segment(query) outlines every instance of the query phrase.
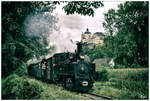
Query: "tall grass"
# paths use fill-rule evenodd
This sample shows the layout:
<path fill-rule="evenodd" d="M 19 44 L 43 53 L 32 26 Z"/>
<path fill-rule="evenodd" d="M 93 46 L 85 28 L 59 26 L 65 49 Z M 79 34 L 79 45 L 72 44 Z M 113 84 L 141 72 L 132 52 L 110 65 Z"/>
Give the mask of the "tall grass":
<path fill-rule="evenodd" d="M 108 79 L 110 80 L 104 81 L 99 81 L 94 84 L 93 90 L 92 90 L 89 92 L 100 94 L 107 96 L 109 96 L 118 99 L 148 99 L 148 90 L 149 92 L 148 83 L 148 68 L 138 68 L 130 69 L 132 68 L 124 69 L 111 69 L 106 67 L 107 73 L 108 71 Z M 99 68 L 106 68 L 98 66 L 97 69 L 98 71 L 102 70 Z"/>

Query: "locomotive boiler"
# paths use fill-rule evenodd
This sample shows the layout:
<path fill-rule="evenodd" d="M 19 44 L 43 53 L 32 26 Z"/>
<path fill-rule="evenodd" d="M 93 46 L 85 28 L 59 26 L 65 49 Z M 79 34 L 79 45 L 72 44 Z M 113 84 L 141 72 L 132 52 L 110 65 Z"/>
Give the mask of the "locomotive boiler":
<path fill-rule="evenodd" d="M 84 56 L 82 54 L 82 44 L 83 43 L 79 42 L 77 44 L 77 51 L 74 53 L 67 52 L 65 53 L 59 53 L 55 54 L 51 57 L 47 59 L 43 59 L 42 61 L 35 64 L 31 64 L 28 68 L 28 71 L 29 75 L 39 79 L 41 79 L 46 82 L 60 84 L 67 89 L 75 91 L 83 92 L 87 92 L 88 90 L 92 88 L 93 84 L 93 77 L 95 73 L 95 64 L 90 62 L 88 62 L 84 60 Z"/>

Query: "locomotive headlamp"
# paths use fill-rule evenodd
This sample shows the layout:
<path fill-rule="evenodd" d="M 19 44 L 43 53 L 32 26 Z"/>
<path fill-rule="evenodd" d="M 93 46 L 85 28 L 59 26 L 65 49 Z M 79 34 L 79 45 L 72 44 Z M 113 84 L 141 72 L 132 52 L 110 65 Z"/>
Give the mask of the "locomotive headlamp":
<path fill-rule="evenodd" d="M 83 81 L 82 84 L 82 86 L 88 86 L 88 82 L 87 81 Z"/>
<path fill-rule="evenodd" d="M 71 52 L 69 55 L 69 59 L 73 59 L 73 54 Z"/>
<path fill-rule="evenodd" d="M 81 67 L 81 70 L 84 71 L 84 67 Z"/>
<path fill-rule="evenodd" d="M 80 55 L 80 58 L 83 59 L 84 59 L 84 55 Z"/>

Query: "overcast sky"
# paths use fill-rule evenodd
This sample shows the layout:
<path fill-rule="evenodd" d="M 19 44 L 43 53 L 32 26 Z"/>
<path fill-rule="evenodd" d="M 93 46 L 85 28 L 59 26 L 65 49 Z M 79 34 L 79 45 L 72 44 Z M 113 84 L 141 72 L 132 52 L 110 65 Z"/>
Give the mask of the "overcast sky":
<path fill-rule="evenodd" d="M 58 24 L 57 24 L 60 29 L 59 31 L 53 31 L 53 33 L 51 33 L 49 37 L 50 41 L 50 46 L 53 45 L 56 47 L 56 51 L 57 53 L 62 52 L 74 52 L 76 48 L 76 43 L 77 41 L 81 41 L 81 36 L 86 30 L 86 28 L 89 28 L 89 30 L 91 33 L 100 32 L 104 32 L 104 28 L 103 28 L 102 24 L 104 20 L 104 13 L 106 13 L 109 9 L 114 8 L 112 9 L 117 9 L 118 7 L 117 5 L 123 2 L 120 1 L 114 2 L 115 1 L 111 1 L 107 2 L 104 2 L 104 7 L 98 8 L 100 9 L 95 9 L 94 12 L 95 12 L 94 17 L 86 16 L 82 16 L 78 14 L 68 15 L 67 16 L 62 8 L 64 4 L 60 5 L 58 5 L 54 11 L 54 15 L 56 14 L 59 19 Z"/>
<path fill-rule="evenodd" d="M 64 13 L 64 9 L 63 11 L 62 8 L 63 5 L 57 6 L 56 10 L 54 12 L 58 15 L 59 21 L 58 26 L 59 24 L 60 28 L 61 34 L 65 34 L 66 37 L 70 36 L 69 37 L 74 41 L 78 41 L 76 40 L 80 41 L 82 32 L 86 32 L 85 31 L 88 26 L 90 32 L 94 33 L 97 32 L 104 32 L 103 25 L 102 27 L 102 23 L 104 20 L 104 14 L 102 14 L 108 11 L 108 9 L 114 8 L 115 9 L 119 8 L 116 6 L 121 3 L 123 2 L 119 1 L 110 1 L 108 2 L 104 2 L 104 7 L 97 9 L 95 9 L 95 13 L 94 17 L 84 16 L 78 15 L 80 14 L 67 15 Z"/>

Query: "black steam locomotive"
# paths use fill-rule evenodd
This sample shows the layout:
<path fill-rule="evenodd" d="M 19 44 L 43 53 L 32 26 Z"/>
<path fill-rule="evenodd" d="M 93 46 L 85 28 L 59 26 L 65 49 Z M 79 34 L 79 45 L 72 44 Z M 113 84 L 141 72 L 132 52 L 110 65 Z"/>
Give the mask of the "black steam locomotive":
<path fill-rule="evenodd" d="M 90 89 L 92 88 L 93 84 L 93 76 L 95 72 L 95 64 L 85 61 L 82 54 L 82 43 L 80 42 L 78 43 L 77 44 L 77 51 L 74 53 L 66 52 L 68 53 L 58 53 L 47 59 L 44 59 L 40 62 L 35 64 L 31 64 L 28 68 L 28 71 L 29 75 L 39 79 L 41 79 L 44 81 L 50 82 L 63 85 L 66 89 L 72 90 L 75 91 L 86 92 Z"/>

